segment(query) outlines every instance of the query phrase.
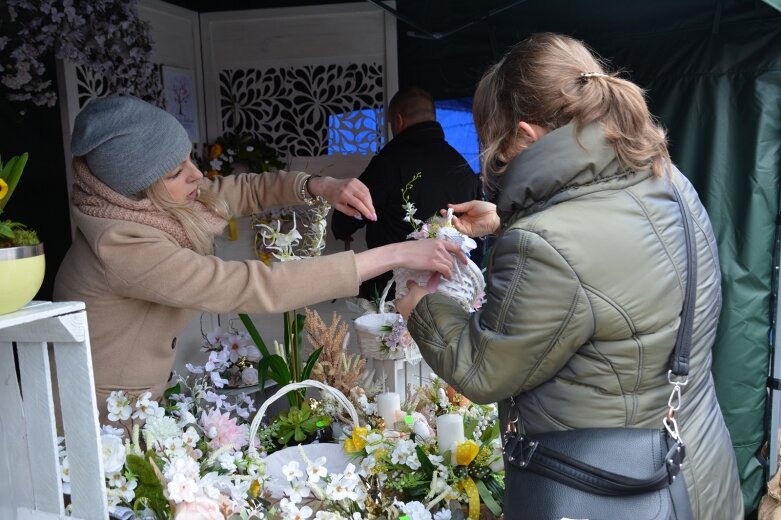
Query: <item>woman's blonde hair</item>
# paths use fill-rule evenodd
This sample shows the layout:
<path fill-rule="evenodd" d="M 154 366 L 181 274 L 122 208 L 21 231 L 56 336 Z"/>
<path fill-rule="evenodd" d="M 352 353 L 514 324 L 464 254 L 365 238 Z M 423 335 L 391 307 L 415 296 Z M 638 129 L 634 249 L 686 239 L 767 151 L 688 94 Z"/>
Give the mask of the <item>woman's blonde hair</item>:
<path fill-rule="evenodd" d="M 144 194 L 159 210 L 167 214 L 181 224 L 195 251 L 202 254 L 208 254 L 214 251 L 214 234 L 201 213 L 194 209 L 190 202 L 182 203 L 172 200 L 162 178 L 146 189 Z M 199 190 L 198 201 L 204 204 L 207 209 L 226 220 L 232 218 L 227 202 L 217 193 L 207 190 Z"/>
<path fill-rule="evenodd" d="M 607 140 L 614 146 L 618 160 L 626 167 L 635 170 L 651 169 L 654 175 L 662 176 L 670 160 L 665 132 L 650 114 L 643 90 L 635 84 L 606 71 L 602 61 L 583 43 L 571 37 L 552 33 L 539 33 L 531 36 L 515 45 L 500 61 L 489 69 L 478 84 L 473 101 L 473 116 L 483 149 L 481 163 L 484 178 L 490 183 L 493 176 L 502 174 L 518 145 L 518 125 L 521 121 L 538 125 L 549 131 L 571 123 L 576 124 L 577 131 L 594 122 L 602 122 Z"/>

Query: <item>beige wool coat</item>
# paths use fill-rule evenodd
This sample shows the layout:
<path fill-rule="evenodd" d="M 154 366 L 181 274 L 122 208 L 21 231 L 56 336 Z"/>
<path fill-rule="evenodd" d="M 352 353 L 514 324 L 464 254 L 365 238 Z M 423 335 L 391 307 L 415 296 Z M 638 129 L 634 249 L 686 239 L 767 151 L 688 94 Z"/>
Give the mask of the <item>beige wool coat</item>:
<path fill-rule="evenodd" d="M 106 399 L 112 390 L 124 390 L 135 395 L 148 390 L 158 399 L 166 388 L 176 353 L 172 345 L 178 332 L 200 312 L 223 313 L 277 313 L 330 299 L 357 295 L 360 282 L 353 252 L 348 251 L 316 258 L 266 265 L 258 260 L 228 261 L 181 247 L 169 234 L 148 225 L 89 216 L 74 208 L 71 216 L 76 228 L 74 240 L 59 269 L 55 283 L 54 296 L 57 301 L 84 301 L 86 306 L 97 398 L 102 422 L 106 413 Z M 205 182 L 224 197 L 235 216 L 246 216 L 263 209 L 300 204 L 299 192 L 306 175 L 298 172 L 233 175 Z"/>
<path fill-rule="evenodd" d="M 438 293 L 425 296 L 416 307 L 409 320 L 409 328 L 424 358 L 434 371 L 467 397 L 479 403 L 501 401 L 516 395 L 522 423 L 528 433 L 599 427 L 660 428 L 672 388 L 667 379 L 668 360 L 675 344 L 686 283 L 687 260 L 681 213 L 669 184 L 674 181 L 692 215 L 697 254 L 697 286 L 688 384 L 683 388 L 679 422 L 687 454 L 683 469 L 695 517 L 701 520 L 734 520 L 743 518 L 743 504 L 734 450 L 718 403 L 711 372 L 712 353 L 721 305 L 721 278 L 715 237 L 707 213 L 690 182 L 674 167 L 669 178 L 654 177 L 648 172 L 631 172 L 622 167 L 598 123 L 576 134 L 574 124 L 559 128 L 542 137 L 513 161 L 503 175 L 496 205 L 505 228 L 496 240 L 489 262 L 487 300 L 480 311 L 467 315 L 454 300 Z M 520 506 L 534 497 L 518 497 Z"/>

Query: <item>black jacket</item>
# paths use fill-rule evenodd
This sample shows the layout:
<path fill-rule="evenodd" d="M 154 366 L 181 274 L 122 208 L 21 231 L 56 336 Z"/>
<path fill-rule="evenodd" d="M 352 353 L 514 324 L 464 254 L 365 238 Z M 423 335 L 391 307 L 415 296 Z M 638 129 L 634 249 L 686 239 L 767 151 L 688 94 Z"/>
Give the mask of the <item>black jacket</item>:
<path fill-rule="evenodd" d="M 409 223 L 403 221 L 405 213 L 402 204 L 401 191 L 405 184 L 418 172 L 422 174 L 408 195 L 417 208 L 415 218 L 425 220 L 449 204 L 482 198 L 479 178 L 461 155 L 445 141 L 441 125 L 436 120 L 413 125 L 391 140 L 371 161 L 359 178 L 369 188 L 378 218 L 376 222 L 355 219 L 338 211 L 333 212 L 332 228 L 335 238 L 344 240 L 365 225 L 367 247 L 373 248 L 392 243 L 404 241 L 409 233 L 413 231 Z M 391 277 L 390 272 L 362 283 L 360 294 L 363 298 L 372 299 L 375 293 L 380 294 Z"/>

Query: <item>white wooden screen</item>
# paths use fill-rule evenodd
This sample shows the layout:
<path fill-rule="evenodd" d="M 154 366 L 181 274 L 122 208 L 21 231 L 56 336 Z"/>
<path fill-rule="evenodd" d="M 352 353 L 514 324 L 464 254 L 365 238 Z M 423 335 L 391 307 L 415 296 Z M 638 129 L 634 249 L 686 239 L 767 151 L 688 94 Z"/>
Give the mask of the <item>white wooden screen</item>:
<path fill-rule="evenodd" d="M 228 130 L 250 131 L 266 139 L 288 159 L 289 167 L 339 177 L 358 176 L 371 157 L 365 154 L 333 155 L 323 154 L 323 137 L 328 125 L 328 116 L 345 111 L 384 106 L 398 87 L 395 19 L 383 10 L 367 4 L 350 3 L 315 6 L 202 14 L 201 25 L 208 135 L 211 140 Z M 385 135 L 384 126 L 378 130 Z"/>

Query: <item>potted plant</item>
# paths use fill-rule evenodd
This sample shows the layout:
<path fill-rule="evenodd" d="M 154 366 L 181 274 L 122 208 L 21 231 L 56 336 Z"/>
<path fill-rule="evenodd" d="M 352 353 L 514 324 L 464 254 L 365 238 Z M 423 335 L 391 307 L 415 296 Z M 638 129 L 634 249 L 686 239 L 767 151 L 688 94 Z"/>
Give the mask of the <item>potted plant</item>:
<path fill-rule="evenodd" d="M 280 414 L 274 422 L 275 439 L 280 447 L 284 447 L 290 444 L 306 444 L 314 441 L 327 442 L 333 440 L 330 428 L 331 419 L 328 415 L 315 413 L 306 401 L 299 407 L 293 406 L 286 412 Z"/>
<path fill-rule="evenodd" d="M 45 270 L 45 264 L 43 246 L 35 231 L 28 228 L 23 224 L 9 219 L 2 219 L 2 213 L 18 184 L 28 159 L 28 153 L 13 157 L 4 164 L 0 157 L 0 285 L 3 289 L 0 293 L 0 314 L 10 313 L 24 306 L 35 296 L 42 284 Z"/>

